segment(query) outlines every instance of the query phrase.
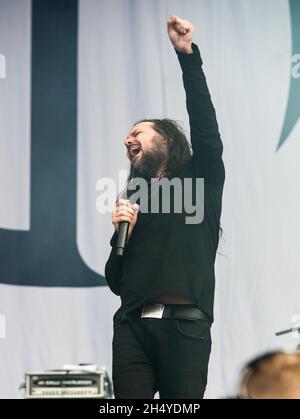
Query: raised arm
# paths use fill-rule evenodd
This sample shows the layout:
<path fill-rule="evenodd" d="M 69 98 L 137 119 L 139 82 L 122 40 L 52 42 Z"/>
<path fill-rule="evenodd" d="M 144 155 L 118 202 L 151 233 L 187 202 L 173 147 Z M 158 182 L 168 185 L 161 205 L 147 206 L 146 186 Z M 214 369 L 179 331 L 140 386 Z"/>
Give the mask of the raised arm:
<path fill-rule="evenodd" d="M 224 168 L 222 157 L 223 147 L 218 127 L 215 111 L 207 85 L 205 76 L 202 67 L 202 61 L 198 47 L 192 42 L 194 26 L 191 23 L 176 16 L 172 16 L 167 22 L 169 36 L 177 54 L 183 74 L 183 79 L 186 96 L 187 111 L 189 116 L 191 141 L 193 150 L 193 164 L 198 173 L 213 183 L 217 184 L 224 182 Z"/>

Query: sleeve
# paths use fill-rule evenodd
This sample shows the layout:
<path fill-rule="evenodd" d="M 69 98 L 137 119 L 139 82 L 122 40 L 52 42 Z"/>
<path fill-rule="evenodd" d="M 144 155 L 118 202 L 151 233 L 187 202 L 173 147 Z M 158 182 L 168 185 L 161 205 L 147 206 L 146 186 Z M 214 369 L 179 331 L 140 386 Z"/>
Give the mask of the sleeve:
<path fill-rule="evenodd" d="M 109 287 L 114 294 L 120 295 L 120 288 L 119 283 L 122 275 L 123 267 L 123 257 L 117 256 L 115 247 L 117 240 L 117 234 L 115 231 L 110 241 L 111 249 L 110 254 L 105 266 L 105 278 Z"/>
<path fill-rule="evenodd" d="M 225 172 L 222 158 L 223 146 L 220 135 L 215 111 L 208 88 L 205 75 L 202 69 L 202 59 L 197 44 L 192 44 L 193 53 L 189 54 L 181 52 L 175 49 L 181 67 L 184 86 L 186 94 L 186 104 L 189 117 L 191 142 L 193 151 L 193 156 L 192 160 L 195 170 L 203 177 L 208 179 L 211 183 L 218 184 L 224 182 Z"/>

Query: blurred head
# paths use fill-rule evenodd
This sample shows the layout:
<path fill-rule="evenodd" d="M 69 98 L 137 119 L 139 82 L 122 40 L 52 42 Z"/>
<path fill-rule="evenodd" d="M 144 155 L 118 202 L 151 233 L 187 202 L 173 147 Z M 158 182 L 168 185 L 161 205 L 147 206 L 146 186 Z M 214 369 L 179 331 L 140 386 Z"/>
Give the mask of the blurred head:
<path fill-rule="evenodd" d="M 135 177 L 143 177 L 149 179 L 156 177 L 169 176 L 182 166 L 185 162 L 191 158 L 191 148 L 184 133 L 179 125 L 175 121 L 168 119 L 148 119 L 139 121 L 134 125 L 124 141 L 124 143 L 127 148 L 127 155 L 131 164 L 131 169 L 130 178 Z"/>
<path fill-rule="evenodd" d="M 300 399 L 300 352 L 271 352 L 256 358 L 247 364 L 242 373 L 242 378 L 239 387 L 239 392 L 238 396 L 241 398 L 254 399 Z"/>

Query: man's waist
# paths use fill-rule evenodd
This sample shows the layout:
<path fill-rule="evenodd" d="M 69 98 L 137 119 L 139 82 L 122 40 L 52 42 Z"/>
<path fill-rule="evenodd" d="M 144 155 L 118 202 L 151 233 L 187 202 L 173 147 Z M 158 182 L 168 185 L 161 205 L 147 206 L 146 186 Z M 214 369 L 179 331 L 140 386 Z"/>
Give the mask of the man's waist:
<path fill-rule="evenodd" d="M 211 322 L 210 316 L 193 304 L 166 304 L 158 303 L 146 302 L 141 306 L 134 310 L 140 317 L 145 318 L 165 318 L 176 319 L 199 320 L 203 320 L 209 322 Z"/>

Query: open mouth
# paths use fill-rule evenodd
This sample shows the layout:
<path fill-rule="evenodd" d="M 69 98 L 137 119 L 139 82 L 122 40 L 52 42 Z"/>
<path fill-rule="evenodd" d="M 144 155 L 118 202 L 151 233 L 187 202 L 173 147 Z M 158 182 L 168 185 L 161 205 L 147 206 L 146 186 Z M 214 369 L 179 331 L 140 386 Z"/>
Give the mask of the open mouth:
<path fill-rule="evenodd" d="M 141 146 L 137 144 L 134 144 L 128 147 L 128 149 L 129 155 L 131 159 L 132 159 L 136 158 L 139 153 L 141 150 Z"/>

